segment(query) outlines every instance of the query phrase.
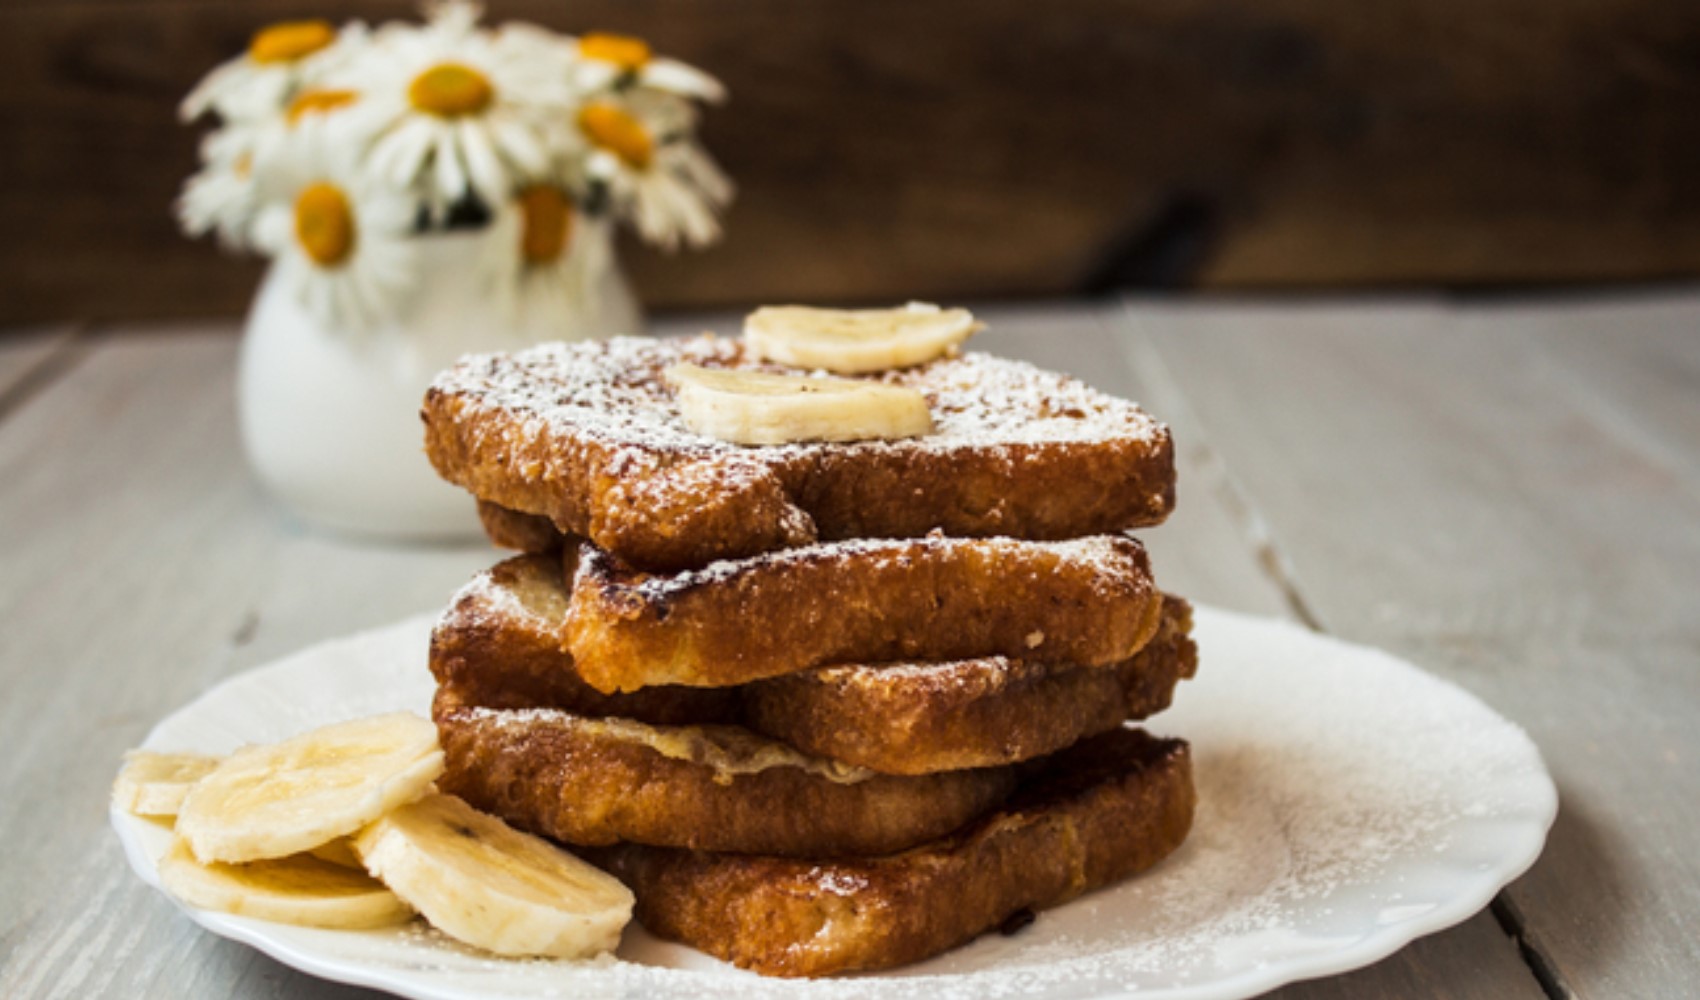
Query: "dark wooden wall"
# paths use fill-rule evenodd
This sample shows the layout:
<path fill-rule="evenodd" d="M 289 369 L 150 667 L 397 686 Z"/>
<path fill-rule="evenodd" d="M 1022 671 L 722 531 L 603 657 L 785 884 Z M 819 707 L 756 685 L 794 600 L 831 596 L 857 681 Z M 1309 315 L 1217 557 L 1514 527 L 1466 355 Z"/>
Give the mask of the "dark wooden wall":
<path fill-rule="evenodd" d="M 656 306 L 1070 293 L 1126 285 L 1240 289 L 1626 281 L 1700 274 L 1700 3 L 1684 0 L 1024 0 L 942 3 L 878 0 L 491 0 L 492 18 L 630 31 L 723 76 L 735 98 L 710 116 L 705 135 L 742 187 L 725 245 L 703 255 L 629 254 L 647 301 Z M 0 325 L 56 319 L 236 313 L 245 304 L 258 268 L 177 236 L 168 206 L 193 163 L 194 133 L 174 123 L 173 105 L 204 70 L 239 49 L 254 26 L 290 15 L 401 17 L 411 5 L 383 0 L 3 0 L 0 4 Z"/>

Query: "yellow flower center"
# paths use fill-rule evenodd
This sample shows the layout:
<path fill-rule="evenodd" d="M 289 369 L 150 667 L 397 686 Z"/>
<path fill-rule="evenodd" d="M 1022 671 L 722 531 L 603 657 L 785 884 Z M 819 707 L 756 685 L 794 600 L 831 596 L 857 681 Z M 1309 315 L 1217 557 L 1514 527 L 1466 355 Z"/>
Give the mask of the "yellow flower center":
<path fill-rule="evenodd" d="M 355 222 L 348 198 L 340 188 L 328 182 L 318 182 L 307 187 L 296 199 L 294 212 L 296 236 L 306 254 L 316 263 L 324 267 L 334 267 L 344 261 L 354 249 L 356 234 Z"/>
<path fill-rule="evenodd" d="M 236 156 L 232 163 L 232 170 L 236 177 L 245 180 L 249 177 L 252 171 L 252 155 L 247 152 L 242 152 Z"/>
<path fill-rule="evenodd" d="M 642 39 L 630 36 L 607 33 L 590 33 L 580 37 L 579 52 L 581 58 L 611 63 L 628 72 L 640 69 L 652 59 L 652 50 L 648 43 Z"/>
<path fill-rule="evenodd" d="M 522 253 L 527 262 L 535 264 L 549 263 L 560 257 L 570 237 L 573 219 L 571 202 L 561 189 L 548 185 L 533 185 L 522 190 L 517 197 L 523 220 Z"/>
<path fill-rule="evenodd" d="M 441 63 L 422 72 L 410 84 L 408 94 L 411 104 L 418 110 L 444 117 L 455 117 L 480 112 L 490 104 L 494 96 L 494 90 L 488 78 L 477 70 L 459 63 Z"/>
<path fill-rule="evenodd" d="M 330 45 L 336 36 L 335 28 L 325 20 L 305 20 L 276 23 L 260 30 L 251 39 L 248 55 L 251 59 L 260 63 L 277 63 L 294 61 Z"/>
<path fill-rule="evenodd" d="M 644 126 L 632 115 L 618 106 L 603 101 L 583 106 L 578 116 L 578 125 L 590 142 L 615 154 L 630 167 L 637 170 L 647 170 L 653 156 L 653 142 Z"/>
<path fill-rule="evenodd" d="M 291 125 L 297 124 L 305 115 L 328 112 L 352 104 L 357 98 L 357 92 L 350 90 L 334 90 L 329 89 L 304 91 L 290 103 L 286 113 L 286 120 Z"/>

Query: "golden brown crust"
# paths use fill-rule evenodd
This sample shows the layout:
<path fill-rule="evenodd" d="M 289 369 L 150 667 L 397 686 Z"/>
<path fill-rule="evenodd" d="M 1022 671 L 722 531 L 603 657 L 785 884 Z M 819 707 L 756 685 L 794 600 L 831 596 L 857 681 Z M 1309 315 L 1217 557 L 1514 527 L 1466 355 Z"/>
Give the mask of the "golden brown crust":
<path fill-rule="evenodd" d="M 567 644 L 582 679 L 601 692 L 630 691 L 652 685 L 729 686 L 835 663 L 938 662 L 986 656 L 1009 656 L 1037 662 L 1099 666 L 1126 660 L 1148 641 L 1158 626 L 1161 602 L 1143 546 L 1127 536 L 1103 536 L 1052 543 L 933 536 L 919 539 L 841 542 L 784 551 L 664 577 L 631 570 L 588 544 L 580 549 L 567 622 Z"/>
<path fill-rule="evenodd" d="M 477 500 L 477 509 L 482 526 L 491 542 L 498 547 L 529 553 L 555 552 L 563 546 L 565 538 L 546 517 L 518 512 L 484 500 Z"/>
<path fill-rule="evenodd" d="M 624 338 L 588 344 L 549 345 L 525 353 L 467 358 L 431 385 L 422 408 L 428 456 L 443 477 L 504 508 L 549 518 L 564 532 L 588 537 L 629 564 L 653 570 L 675 570 L 821 540 L 867 537 L 918 537 L 936 528 L 957 536 L 1057 539 L 1107 533 L 1161 523 L 1174 503 L 1173 449 L 1168 430 L 1133 405 L 1092 391 L 1073 379 L 973 353 L 881 376 L 885 381 L 917 387 L 927 395 L 939 430 L 929 437 L 897 441 L 739 448 L 686 430 L 659 371 L 680 360 L 721 367 L 751 367 L 737 340 L 707 337 L 683 342 Z"/>
<path fill-rule="evenodd" d="M 1081 668 L 996 657 L 941 663 L 827 667 L 733 688 L 649 687 L 625 694 L 604 695 L 580 680 L 571 657 L 560 648 L 568 599 L 558 557 L 534 555 L 511 558 L 480 574 L 456 596 L 434 632 L 431 650 L 432 673 L 462 704 L 494 708 L 548 707 L 586 716 L 621 716 L 658 724 L 739 723 L 812 754 L 890 774 L 920 774 L 1017 762 L 1040 756 L 1130 719 L 1142 719 L 1167 707 L 1176 684 L 1196 671 L 1196 648 L 1190 638 L 1190 606 L 1184 599 L 1164 594 L 1159 632 L 1131 659 L 1107 668 Z"/>
<path fill-rule="evenodd" d="M 454 688 L 465 703 L 492 708 L 558 707 L 582 715 L 627 717 L 658 724 L 731 721 L 737 709 L 735 690 L 657 686 L 623 694 L 602 694 L 580 679 L 562 645 L 568 598 L 559 554 L 536 554 L 510 558 L 481 573 L 457 593 L 433 631 L 429 655 L 430 670 L 440 685 Z"/>
<path fill-rule="evenodd" d="M 1025 909 L 1045 909 L 1149 868 L 1180 846 L 1190 827 L 1195 801 L 1188 748 L 1182 741 L 1155 739 L 1137 730 L 1118 729 L 1061 752 L 1004 807 L 955 835 L 885 858 L 801 860 L 708 853 L 626 845 L 590 852 L 591 859 L 616 874 L 637 895 L 636 917 L 648 930 L 763 974 L 798 977 L 877 969 L 917 961 L 963 943 Z"/>
<path fill-rule="evenodd" d="M 989 769 L 924 776 L 850 775 L 851 781 L 785 764 L 734 774 L 694 759 L 664 754 L 653 745 L 607 730 L 608 723 L 554 710 L 491 710 L 460 705 L 452 689 L 440 689 L 433 710 L 447 761 L 440 787 L 524 829 L 576 845 L 606 845 L 619 840 L 698 849 L 796 856 L 867 855 L 897 851 L 943 835 L 1004 799 L 1017 781 L 1013 768 Z M 713 734 L 735 744 L 761 742 L 781 754 L 796 753 L 740 731 Z M 819 761 L 823 768 L 844 773 L 847 769 Z"/>
<path fill-rule="evenodd" d="M 1132 658 L 1106 668 L 1057 666 L 999 658 L 904 666 L 832 666 L 756 683 L 740 688 L 743 721 L 751 728 L 808 753 L 891 774 L 918 774 L 1027 761 L 1068 746 L 1083 738 L 1156 713 L 1169 706 L 1176 684 L 1196 671 L 1196 647 L 1190 637 L 1191 607 L 1185 600 L 1164 594 L 1163 619 L 1156 636 Z"/>

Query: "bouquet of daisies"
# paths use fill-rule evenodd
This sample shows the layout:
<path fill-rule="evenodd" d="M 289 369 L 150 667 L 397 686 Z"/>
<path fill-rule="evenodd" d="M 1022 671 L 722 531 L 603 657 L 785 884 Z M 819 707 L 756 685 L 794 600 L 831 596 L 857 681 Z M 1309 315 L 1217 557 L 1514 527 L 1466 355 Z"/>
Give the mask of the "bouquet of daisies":
<path fill-rule="evenodd" d="M 314 317 L 333 328 L 356 329 L 390 320 L 418 282 L 414 242 L 423 234 L 446 229 L 477 231 L 482 248 L 478 263 L 494 299 L 512 311 L 550 310 L 591 292 L 612 261 L 612 226 L 626 222 L 646 241 L 669 250 L 711 244 L 721 235 L 718 214 L 730 201 L 733 186 L 695 139 L 698 103 L 724 100 L 722 85 L 699 69 L 655 55 L 641 39 L 605 34 L 570 37 L 525 24 L 481 27 L 481 7 L 465 0 L 428 5 L 424 24 L 347 25 L 339 30 L 323 20 L 280 23 L 257 32 L 245 54 L 213 70 L 182 103 L 185 121 L 215 115 L 219 124 L 201 143 L 202 169 L 187 182 L 177 209 L 189 235 L 215 233 L 228 246 L 273 257 Z"/>

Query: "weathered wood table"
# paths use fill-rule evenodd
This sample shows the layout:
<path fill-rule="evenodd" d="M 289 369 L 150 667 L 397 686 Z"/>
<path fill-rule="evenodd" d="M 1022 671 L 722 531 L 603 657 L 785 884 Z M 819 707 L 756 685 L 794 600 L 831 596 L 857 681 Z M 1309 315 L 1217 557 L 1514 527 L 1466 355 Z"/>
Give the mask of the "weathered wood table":
<path fill-rule="evenodd" d="M 1602 301 L 1468 302 L 1428 299 L 1311 304 L 1126 302 L 990 309 L 985 347 L 1078 373 L 1105 389 L 1136 397 L 1175 428 L 1182 467 L 1180 512 L 1148 537 L 1163 584 L 1202 601 L 1279 617 L 1393 650 L 1464 686 L 1531 731 L 1554 771 L 1564 804 L 1543 859 L 1484 913 L 1355 974 L 1288 987 L 1283 997 L 1668 997 L 1700 991 L 1700 295 L 1670 292 Z M 395 548 L 342 543 L 293 528 L 263 498 L 241 462 L 231 399 L 237 338 L 220 328 L 22 331 L 0 339 L 0 917 L 0 997 L 352 996 L 360 991 L 316 980 L 199 929 L 130 873 L 107 823 L 107 790 L 121 757 L 156 721 L 220 680 L 306 644 L 437 606 L 492 555 L 488 549 Z"/>

